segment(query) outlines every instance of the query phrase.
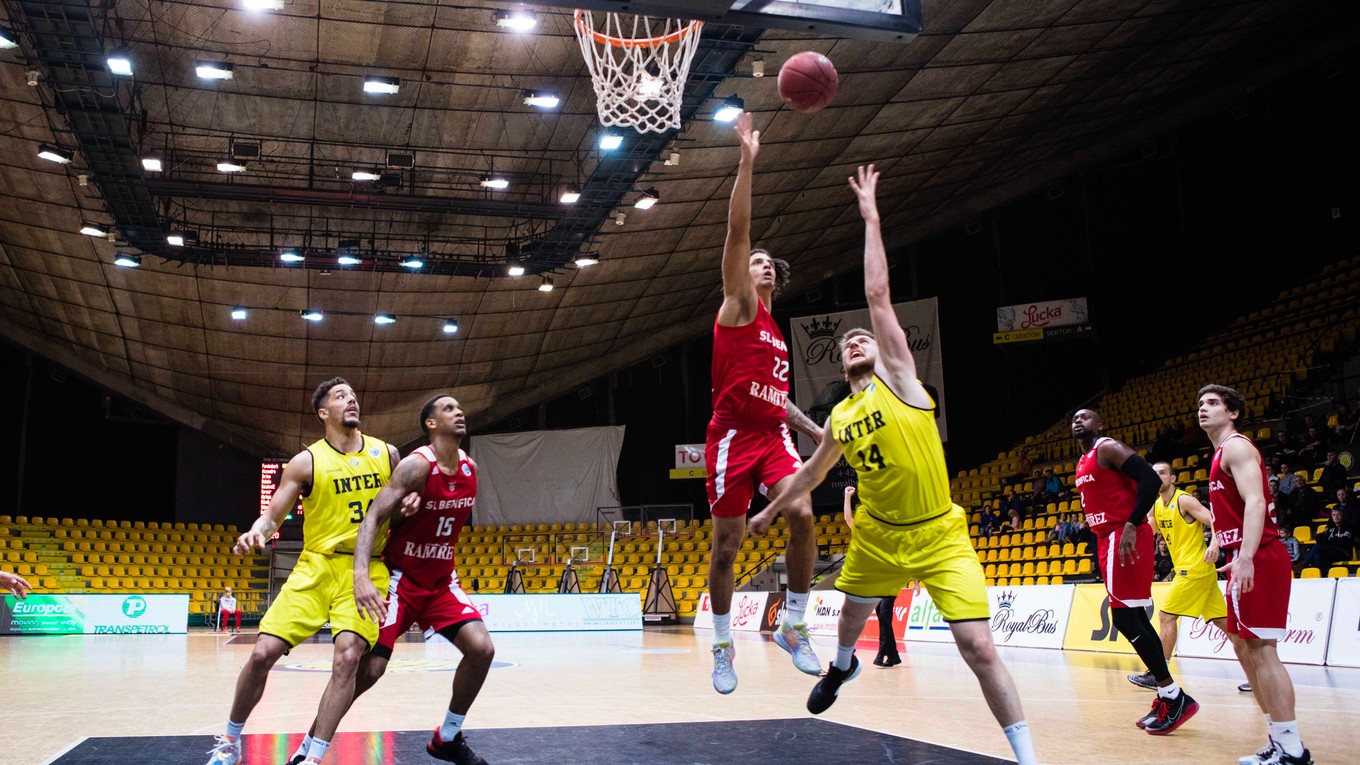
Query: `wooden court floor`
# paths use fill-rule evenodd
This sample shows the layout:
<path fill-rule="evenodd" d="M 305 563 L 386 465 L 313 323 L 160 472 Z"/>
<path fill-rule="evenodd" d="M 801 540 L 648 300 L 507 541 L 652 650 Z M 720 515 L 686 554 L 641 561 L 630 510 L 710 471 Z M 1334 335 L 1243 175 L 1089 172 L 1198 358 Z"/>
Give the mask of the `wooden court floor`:
<path fill-rule="evenodd" d="M 478 729 L 731 721 L 809 717 L 803 705 L 815 679 L 795 671 L 784 653 L 763 636 L 738 634 L 736 664 L 741 684 L 731 696 L 718 696 L 710 686 L 709 632 L 675 626 L 639 632 L 496 634 L 497 663 L 467 721 L 470 742 Z M 238 670 L 251 648 L 250 634 L 234 637 L 195 631 L 186 636 L 89 636 L 1 638 L 0 764 L 29 765 L 51 762 L 87 737 L 212 735 L 222 730 Z M 1132 726 L 1152 700 L 1125 680 L 1137 659 L 1118 655 L 1006 648 L 1001 651 L 1019 686 L 1040 758 L 1044 763 L 1232 763 L 1264 741 L 1263 720 L 1251 699 L 1235 689 L 1242 679 L 1235 664 L 1218 660 L 1179 660 L 1172 665 L 1180 683 L 1202 703 L 1202 711 L 1175 734 L 1157 739 Z M 891 670 L 868 666 L 822 717 L 836 723 L 1010 759 L 1007 742 L 990 716 L 972 676 L 951 645 L 904 643 L 903 664 Z M 354 706 L 341 731 L 428 731 L 440 722 L 458 652 L 452 646 L 405 642 L 396 648 L 392 672 Z M 1292 666 L 1302 732 L 1318 763 L 1360 763 L 1360 670 Z M 305 732 L 327 679 L 329 643 L 302 645 L 275 667 L 263 700 L 247 724 L 246 734 Z M 578 761 L 559 752 L 544 752 L 542 762 Z M 831 658 L 833 640 L 818 638 L 819 655 Z M 859 654 L 867 664 L 874 648 L 862 645 Z M 746 762 L 739 750 L 733 750 L 732 763 Z"/>

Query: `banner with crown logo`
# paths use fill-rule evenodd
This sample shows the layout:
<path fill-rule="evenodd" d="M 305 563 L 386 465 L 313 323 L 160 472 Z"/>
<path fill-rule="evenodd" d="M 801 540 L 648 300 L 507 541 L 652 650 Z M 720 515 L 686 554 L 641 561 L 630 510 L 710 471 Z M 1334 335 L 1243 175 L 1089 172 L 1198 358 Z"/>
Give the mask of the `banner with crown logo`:
<path fill-rule="evenodd" d="M 852 328 L 872 328 L 867 308 L 856 310 L 791 318 L 790 331 L 790 362 L 793 368 L 793 394 L 796 405 L 818 423 L 823 425 L 835 403 L 848 394 L 848 385 L 844 382 L 838 338 Z M 936 298 L 893 304 L 914 356 L 919 379 L 931 389 L 939 405 L 937 422 L 942 438 L 947 440 L 943 368 Z M 799 435 L 799 447 L 804 456 L 810 455 L 814 445 L 810 439 Z"/>

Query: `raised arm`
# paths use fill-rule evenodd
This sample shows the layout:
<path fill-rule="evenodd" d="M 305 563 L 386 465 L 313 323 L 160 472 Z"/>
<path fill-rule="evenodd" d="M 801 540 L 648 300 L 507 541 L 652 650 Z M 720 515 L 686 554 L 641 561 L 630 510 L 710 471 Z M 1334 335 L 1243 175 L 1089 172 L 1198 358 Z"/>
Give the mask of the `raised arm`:
<path fill-rule="evenodd" d="M 823 436 L 823 429 L 813 421 L 797 407 L 791 399 L 786 399 L 786 421 L 789 427 L 795 431 L 805 434 L 812 438 L 814 442 L 820 444 Z"/>
<path fill-rule="evenodd" d="M 848 528 L 853 528 L 854 523 L 852 503 L 857 489 L 853 486 L 847 486 L 844 491 L 844 497 L 843 514 Z"/>
<path fill-rule="evenodd" d="M 824 480 L 831 467 L 835 465 L 841 454 L 839 445 L 834 438 L 823 438 L 812 455 L 793 476 L 788 486 L 763 510 L 750 518 L 747 526 L 751 536 L 763 536 L 768 530 L 773 520 L 787 508 L 795 500 L 807 495 Z"/>
<path fill-rule="evenodd" d="M 858 167 L 856 176 L 848 180 L 857 198 L 860 212 L 865 224 L 864 270 L 865 280 L 865 295 L 878 348 L 877 374 L 884 378 L 905 403 L 923 409 L 933 409 L 934 402 L 918 379 L 915 362 L 906 337 L 892 306 L 887 258 L 882 238 L 876 198 L 876 186 L 879 176 L 873 165 Z"/>
<path fill-rule="evenodd" d="M 750 234 L 751 212 L 751 190 L 754 163 L 759 150 L 760 132 L 752 130 L 752 120 L 749 112 L 744 112 L 737 118 L 736 133 L 739 139 L 741 155 L 729 203 L 728 225 L 722 260 L 723 290 L 724 298 L 718 314 L 718 323 L 725 326 L 745 325 L 755 319 L 758 298 L 750 272 L 751 238 Z"/>
<path fill-rule="evenodd" d="M 411 494 L 419 495 L 429 474 L 429 462 L 417 455 L 411 455 L 399 462 L 387 485 L 383 487 L 375 497 L 358 531 L 354 554 L 354 589 L 357 608 L 361 616 L 370 618 L 377 623 L 382 623 L 386 614 L 386 602 L 373 584 L 369 574 L 370 560 L 378 533 L 390 520 L 404 499 L 409 506 Z"/>
<path fill-rule="evenodd" d="M 281 474 L 279 484 L 272 496 L 269 506 L 263 510 L 250 529 L 240 536 L 233 548 L 233 552 L 240 558 L 264 546 L 272 537 L 287 514 L 295 507 L 299 497 L 312 484 L 313 464 L 311 453 L 305 449 L 288 462 Z"/>

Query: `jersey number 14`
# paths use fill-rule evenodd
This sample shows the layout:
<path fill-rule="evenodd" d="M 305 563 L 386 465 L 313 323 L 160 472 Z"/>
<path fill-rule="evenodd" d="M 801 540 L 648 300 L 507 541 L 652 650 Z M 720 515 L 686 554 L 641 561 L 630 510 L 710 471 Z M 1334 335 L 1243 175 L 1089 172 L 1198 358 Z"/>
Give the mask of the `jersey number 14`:
<path fill-rule="evenodd" d="M 881 470 L 886 468 L 886 464 L 883 458 L 878 445 L 874 443 L 869 450 L 867 457 L 864 450 L 856 451 L 860 461 L 860 470 L 869 471 L 877 469 Z"/>

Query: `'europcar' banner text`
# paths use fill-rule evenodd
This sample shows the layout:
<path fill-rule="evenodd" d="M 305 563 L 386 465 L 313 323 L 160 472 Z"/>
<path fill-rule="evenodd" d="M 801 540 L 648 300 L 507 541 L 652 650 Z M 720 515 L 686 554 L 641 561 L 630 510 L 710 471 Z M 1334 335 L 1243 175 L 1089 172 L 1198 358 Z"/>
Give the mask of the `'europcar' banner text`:
<path fill-rule="evenodd" d="M 0 634 L 182 634 L 187 632 L 189 598 L 188 594 L 91 594 L 55 595 L 33 594 L 23 601 L 7 595 L 0 604 Z"/>

